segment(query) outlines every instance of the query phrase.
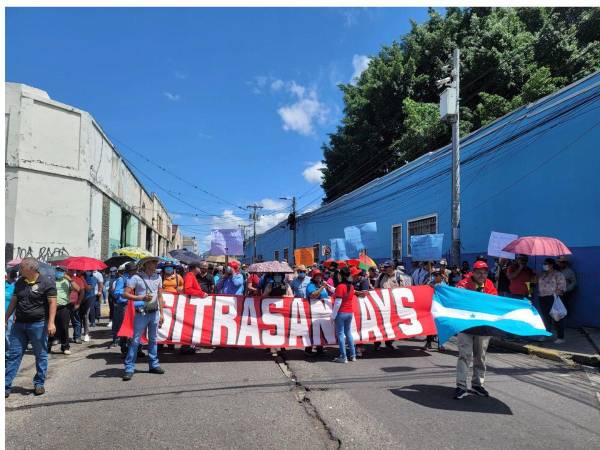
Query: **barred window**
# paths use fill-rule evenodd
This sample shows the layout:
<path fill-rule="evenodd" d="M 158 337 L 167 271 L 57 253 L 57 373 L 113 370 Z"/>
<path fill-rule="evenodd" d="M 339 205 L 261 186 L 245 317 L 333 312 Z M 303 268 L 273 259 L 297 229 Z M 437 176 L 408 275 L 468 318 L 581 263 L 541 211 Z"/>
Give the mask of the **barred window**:
<path fill-rule="evenodd" d="M 287 262 L 289 263 L 290 262 L 289 257 L 289 252 L 288 248 L 284 248 L 283 253 L 283 259 Z"/>
<path fill-rule="evenodd" d="M 437 215 L 431 215 L 407 221 L 407 251 L 410 256 L 411 252 L 410 245 L 411 241 L 411 236 L 416 235 L 433 234 L 437 234 Z"/>
<path fill-rule="evenodd" d="M 392 225 L 392 259 L 396 259 L 400 260 L 402 257 L 402 225 Z"/>
<path fill-rule="evenodd" d="M 279 250 L 275 250 L 274 253 L 274 259 L 275 261 L 279 261 L 279 258 L 280 254 Z"/>
<path fill-rule="evenodd" d="M 313 245 L 314 261 L 318 263 L 320 260 L 320 243 L 317 243 Z"/>

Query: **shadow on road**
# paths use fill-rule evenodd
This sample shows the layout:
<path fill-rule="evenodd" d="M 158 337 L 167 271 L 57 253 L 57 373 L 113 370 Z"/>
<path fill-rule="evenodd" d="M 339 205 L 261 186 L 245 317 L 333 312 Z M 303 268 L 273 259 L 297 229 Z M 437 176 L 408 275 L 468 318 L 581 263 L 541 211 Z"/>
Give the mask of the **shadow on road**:
<path fill-rule="evenodd" d="M 479 397 L 473 394 L 466 397 L 460 400 L 453 400 L 454 389 L 453 387 L 434 385 L 417 384 L 389 390 L 395 395 L 418 404 L 429 408 L 436 409 L 459 411 L 493 414 L 509 415 L 513 414 L 509 406 L 497 399 L 492 397 Z"/>

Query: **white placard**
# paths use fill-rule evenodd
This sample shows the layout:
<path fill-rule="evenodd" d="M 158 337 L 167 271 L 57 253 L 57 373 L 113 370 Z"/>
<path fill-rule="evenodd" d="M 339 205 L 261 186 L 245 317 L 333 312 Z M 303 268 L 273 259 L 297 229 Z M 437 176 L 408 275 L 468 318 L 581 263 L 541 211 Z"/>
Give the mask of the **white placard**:
<path fill-rule="evenodd" d="M 490 237 L 488 247 L 488 256 L 504 258 L 511 259 L 515 259 L 515 254 L 513 253 L 506 252 L 502 250 L 507 245 L 513 241 L 519 238 L 519 236 L 514 234 L 510 234 L 492 231 Z"/>

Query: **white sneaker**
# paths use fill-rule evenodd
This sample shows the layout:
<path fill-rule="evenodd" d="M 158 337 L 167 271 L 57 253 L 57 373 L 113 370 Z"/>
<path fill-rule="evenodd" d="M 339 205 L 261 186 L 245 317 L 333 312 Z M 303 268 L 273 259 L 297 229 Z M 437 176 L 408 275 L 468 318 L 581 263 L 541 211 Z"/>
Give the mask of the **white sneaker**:
<path fill-rule="evenodd" d="M 63 354 L 69 356 L 67 355 L 71 355 L 71 351 L 69 349 L 65 349 L 63 352 Z"/>
<path fill-rule="evenodd" d="M 565 343 L 565 339 L 557 339 L 553 342 L 556 344 L 561 344 Z"/>
<path fill-rule="evenodd" d="M 85 342 L 89 342 L 90 341 L 90 337 L 89 334 L 85 334 L 83 337 L 83 341 Z"/>
<path fill-rule="evenodd" d="M 108 328 L 112 328 L 112 321 L 109 321 L 107 325 Z"/>

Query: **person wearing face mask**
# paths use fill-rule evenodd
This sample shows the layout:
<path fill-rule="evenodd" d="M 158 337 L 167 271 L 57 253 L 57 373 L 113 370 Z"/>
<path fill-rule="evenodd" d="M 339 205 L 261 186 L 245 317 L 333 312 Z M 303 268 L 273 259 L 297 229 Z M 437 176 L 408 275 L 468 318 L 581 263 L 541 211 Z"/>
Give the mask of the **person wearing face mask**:
<path fill-rule="evenodd" d="M 485 360 L 487 348 L 491 337 L 486 335 L 485 327 L 475 327 L 468 330 L 457 335 L 457 343 L 459 351 L 459 355 L 457 363 L 457 386 L 455 392 L 454 399 L 463 399 L 467 394 L 467 377 L 472 360 L 473 362 L 473 373 L 471 385 L 472 391 L 479 396 L 488 397 L 490 393 L 483 387 L 486 368 Z M 466 277 L 455 286 L 458 288 L 466 289 L 493 295 L 498 295 L 497 291 L 493 283 L 488 277 L 488 266 L 486 262 L 482 261 L 476 261 L 473 266 L 470 276 Z"/>
<path fill-rule="evenodd" d="M 240 264 L 236 261 L 230 261 L 222 277 L 217 284 L 216 288 L 218 293 L 230 295 L 243 295 L 245 287 L 245 283 L 243 275 L 240 272 Z"/>
<path fill-rule="evenodd" d="M 119 268 L 120 275 L 115 282 L 113 290 L 113 296 L 115 303 L 114 307 L 112 333 L 113 339 L 112 343 L 109 346 L 109 348 L 118 343 L 120 347 L 123 358 L 127 352 L 128 340 L 124 337 L 120 337 L 117 335 L 123 322 L 128 302 L 128 300 L 125 296 L 125 290 L 129 280 L 137 271 L 137 265 L 133 262 L 128 262 L 121 265 Z M 140 346 L 137 357 L 146 357 Z"/>
<path fill-rule="evenodd" d="M 323 274 L 323 278 L 324 282 L 328 284 L 330 286 L 335 288 L 333 279 L 329 270 L 328 269 L 324 269 Z"/>
<path fill-rule="evenodd" d="M 55 338 L 59 340 L 61 347 L 61 352 L 66 355 L 70 355 L 69 330 L 70 313 L 69 312 L 70 296 L 74 284 L 66 273 L 66 269 L 58 266 L 55 270 L 55 278 L 57 297 L 57 306 L 55 318 L 55 325 L 56 331 Z M 50 337 L 48 344 L 48 353 L 51 353 L 52 342 L 54 339 Z"/>
<path fill-rule="evenodd" d="M 86 271 L 84 274 L 84 279 L 86 283 L 84 298 L 80 306 L 79 311 L 80 318 L 83 331 L 83 342 L 90 342 L 90 337 L 89 333 L 90 329 L 90 310 L 94 305 L 97 298 L 96 290 L 98 286 L 98 281 L 96 277 L 94 277 L 92 271 Z"/>
<path fill-rule="evenodd" d="M 175 267 L 172 265 L 165 265 L 162 270 L 163 286 L 163 292 L 166 293 L 179 294 L 183 292 L 184 287 L 184 283 L 183 279 L 180 275 L 175 272 Z"/>
<path fill-rule="evenodd" d="M 303 265 L 299 265 L 297 268 L 297 276 L 291 281 L 290 286 L 295 297 L 303 298 L 307 298 L 307 293 L 306 289 L 310 283 L 310 279 L 307 275 L 307 268 Z"/>
<path fill-rule="evenodd" d="M 538 280 L 538 300 L 540 308 L 540 313 L 546 327 L 547 331 L 552 332 L 553 325 L 555 326 L 557 333 L 556 343 L 560 344 L 565 342 L 564 336 L 565 318 L 555 322 L 550 315 L 554 300 L 554 296 L 563 296 L 567 286 L 566 277 L 557 269 L 555 261 L 551 258 L 546 258 L 542 267 L 543 271 Z"/>
<path fill-rule="evenodd" d="M 285 282 L 284 274 L 280 273 L 269 273 L 265 275 L 264 284 L 265 282 L 265 288 L 263 293 L 263 297 L 270 297 L 292 296 L 293 294 L 291 287 Z"/>

